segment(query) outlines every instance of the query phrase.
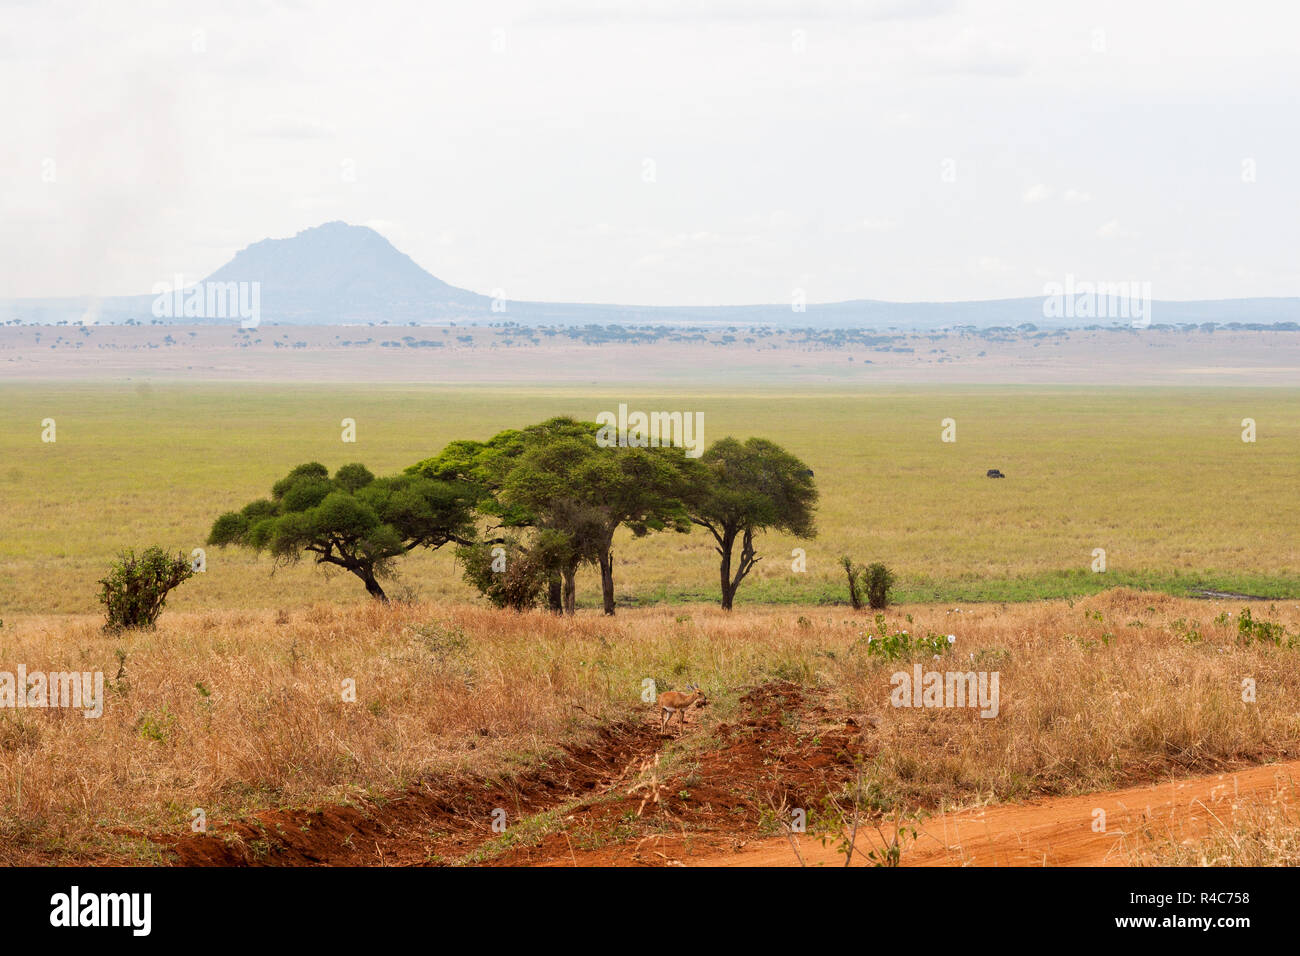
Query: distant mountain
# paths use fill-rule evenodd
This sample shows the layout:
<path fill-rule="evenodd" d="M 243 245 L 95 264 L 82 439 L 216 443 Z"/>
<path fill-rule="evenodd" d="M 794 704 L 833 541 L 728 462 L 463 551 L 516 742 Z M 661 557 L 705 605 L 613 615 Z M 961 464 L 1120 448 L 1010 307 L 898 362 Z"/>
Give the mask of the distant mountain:
<path fill-rule="evenodd" d="M 231 261 L 208 277 L 204 282 L 259 281 L 263 321 L 309 324 L 333 324 L 376 321 L 406 322 L 490 312 L 491 298 L 451 286 L 430 274 L 373 229 L 337 221 L 304 230 L 290 239 L 265 239 L 242 250 Z"/>
<path fill-rule="evenodd" d="M 291 238 L 262 240 L 247 247 L 201 283 L 161 299 L 156 295 L 100 298 L 26 299 L 0 301 L 0 322 L 149 322 L 159 317 L 172 322 L 235 324 L 245 312 L 212 307 L 212 295 L 243 294 L 245 308 L 253 306 L 253 284 L 260 322 L 313 325 L 511 321 L 526 325 L 681 325 L 868 328 L 918 330 L 970 326 L 978 328 L 1031 325 L 1044 329 L 1132 323 L 1130 319 L 1082 314 L 1071 308 L 1067 314 L 1045 315 L 1044 297 L 944 303 L 899 303 L 871 300 L 806 305 L 798 312 L 789 303 L 709 307 L 652 307 L 578 303 L 506 302 L 504 311 L 493 311 L 490 297 L 449 285 L 423 269 L 373 229 L 335 221 L 304 230 Z M 1300 321 L 1300 298 L 1256 298 L 1178 302 L 1157 300 L 1151 304 L 1149 319 L 1155 324 L 1273 324 Z"/>
<path fill-rule="evenodd" d="M 0 321 L 19 319 L 26 322 L 87 321 L 119 323 L 131 320 L 146 323 L 157 318 L 194 324 L 237 323 L 242 315 L 236 308 L 211 308 L 207 292 L 224 297 L 226 284 L 250 306 L 255 296 L 261 323 L 342 324 L 432 322 L 490 316 L 491 298 L 451 286 L 428 273 L 372 228 L 335 221 L 304 230 L 289 239 L 265 239 L 250 245 L 200 283 L 187 286 L 181 294 L 90 298 L 9 300 L 0 303 Z M 204 307 L 187 311 L 185 305 L 197 290 Z"/>

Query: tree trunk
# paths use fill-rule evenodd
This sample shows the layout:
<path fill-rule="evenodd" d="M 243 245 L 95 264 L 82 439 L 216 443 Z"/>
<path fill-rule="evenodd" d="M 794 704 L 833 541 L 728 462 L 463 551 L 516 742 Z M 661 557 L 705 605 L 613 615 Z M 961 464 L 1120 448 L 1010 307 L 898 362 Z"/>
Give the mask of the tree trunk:
<path fill-rule="evenodd" d="M 611 548 L 606 548 L 601 553 L 599 563 L 601 573 L 602 585 L 603 608 L 606 615 L 611 616 L 615 614 L 613 567 L 613 556 Z"/>
<path fill-rule="evenodd" d="M 734 545 L 739 528 L 725 530 L 717 549 L 721 555 L 720 576 L 722 594 L 721 605 L 723 610 L 732 611 L 735 594 L 744 579 L 752 569 L 758 559 L 753 546 L 753 529 L 744 529 L 741 554 L 734 575 L 731 571 Z"/>
<path fill-rule="evenodd" d="M 359 575 L 363 581 L 368 592 L 375 599 L 388 604 L 389 599 L 380 585 L 373 575 L 362 571 Z"/>
<path fill-rule="evenodd" d="M 563 581 L 559 575 L 553 575 L 548 582 L 548 609 L 552 612 L 558 615 L 564 613 Z"/>
<path fill-rule="evenodd" d="M 721 608 L 728 611 L 732 610 L 734 595 L 734 588 L 731 582 L 731 572 L 732 550 L 734 545 L 735 531 L 727 530 L 718 549 L 721 555 L 720 569 L 721 591 Z"/>
<path fill-rule="evenodd" d="M 575 614 L 576 594 L 576 565 L 563 569 L 563 593 L 562 600 L 564 613 L 571 616 Z"/>

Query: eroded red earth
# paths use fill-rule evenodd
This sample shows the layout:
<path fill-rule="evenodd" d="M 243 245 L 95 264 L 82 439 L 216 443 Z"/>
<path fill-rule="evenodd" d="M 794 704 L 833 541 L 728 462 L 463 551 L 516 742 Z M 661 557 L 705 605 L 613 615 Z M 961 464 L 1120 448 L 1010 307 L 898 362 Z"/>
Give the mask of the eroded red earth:
<path fill-rule="evenodd" d="M 661 733 L 654 715 L 604 728 L 585 746 L 573 747 L 538 767 L 503 778 L 433 778 L 382 802 L 309 810 L 277 809 L 202 834 L 129 834 L 161 845 L 177 865 L 617 865 L 754 865 L 843 864 L 841 849 L 804 834 L 794 846 L 778 824 L 795 808 L 817 808 L 856 779 L 859 761 L 876 753 L 873 731 L 866 720 L 829 710 L 816 695 L 788 682 L 773 682 L 754 688 L 741 699 L 736 719 L 713 726 L 694 713 L 682 737 Z M 977 808 L 925 818 L 903 856 L 903 865 L 1104 865 L 1130 862 L 1125 843 L 1138 831 L 1195 837 L 1251 799 L 1292 800 L 1300 761 L 1083 796 L 1052 797 L 1021 804 Z M 883 846 L 880 831 L 860 829 L 854 863 L 870 864 L 866 854 Z M 494 813 L 505 810 L 505 833 L 494 831 Z M 1100 832 L 1095 824 L 1097 810 L 1105 810 L 1109 822 Z"/>

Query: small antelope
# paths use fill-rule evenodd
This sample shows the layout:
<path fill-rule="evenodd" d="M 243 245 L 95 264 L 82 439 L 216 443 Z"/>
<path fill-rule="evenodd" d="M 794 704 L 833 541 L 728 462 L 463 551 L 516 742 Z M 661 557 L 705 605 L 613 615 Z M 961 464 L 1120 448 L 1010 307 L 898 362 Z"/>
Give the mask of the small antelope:
<path fill-rule="evenodd" d="M 662 711 L 661 728 L 661 733 L 665 731 L 674 714 L 680 714 L 680 725 L 684 730 L 685 712 L 693 706 L 707 704 L 708 700 L 704 692 L 694 683 L 688 686 L 689 693 L 671 691 L 660 694 L 657 699 Z"/>

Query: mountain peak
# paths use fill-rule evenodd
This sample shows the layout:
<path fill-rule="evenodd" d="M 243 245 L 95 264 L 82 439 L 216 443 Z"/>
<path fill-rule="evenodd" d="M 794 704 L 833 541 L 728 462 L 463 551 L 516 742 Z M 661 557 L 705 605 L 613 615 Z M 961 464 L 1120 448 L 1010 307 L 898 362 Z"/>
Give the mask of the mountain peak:
<path fill-rule="evenodd" d="M 291 238 L 261 240 L 240 251 L 231 261 L 206 278 L 211 282 L 259 282 L 263 315 L 272 321 L 292 321 L 329 315 L 336 321 L 425 321 L 455 313 L 484 312 L 488 298 L 452 286 L 430 274 L 373 229 L 336 220 L 301 230 Z"/>

